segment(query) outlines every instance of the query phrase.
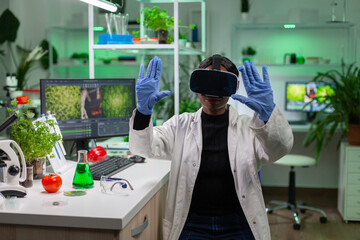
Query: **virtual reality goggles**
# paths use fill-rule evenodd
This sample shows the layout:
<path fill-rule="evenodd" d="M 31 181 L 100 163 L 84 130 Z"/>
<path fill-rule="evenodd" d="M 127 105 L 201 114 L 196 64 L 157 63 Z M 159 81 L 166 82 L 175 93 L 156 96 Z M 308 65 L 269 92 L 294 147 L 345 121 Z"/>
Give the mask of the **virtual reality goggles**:
<path fill-rule="evenodd" d="M 220 70 L 221 56 L 219 55 L 214 55 L 213 58 L 212 69 L 198 69 L 193 71 L 190 77 L 190 87 L 191 91 L 204 95 L 210 96 L 221 97 L 229 97 L 237 92 L 239 81 L 238 83 L 238 78 L 234 73 L 222 71 Z"/>

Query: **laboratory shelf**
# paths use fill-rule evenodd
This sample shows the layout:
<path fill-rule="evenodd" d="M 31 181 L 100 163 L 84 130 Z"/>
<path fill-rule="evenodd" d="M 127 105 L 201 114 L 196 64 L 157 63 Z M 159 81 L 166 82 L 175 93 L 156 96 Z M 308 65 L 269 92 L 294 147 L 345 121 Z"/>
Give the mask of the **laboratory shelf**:
<path fill-rule="evenodd" d="M 305 68 L 303 67 L 310 68 L 315 68 L 313 67 L 320 68 L 341 68 L 341 65 L 339 64 L 266 64 L 269 68 L 269 66 L 274 67 L 284 67 L 288 68 L 292 67 L 297 68 Z M 255 64 L 255 66 L 261 66 L 264 64 Z"/>
<path fill-rule="evenodd" d="M 117 63 L 103 64 L 96 64 L 93 66 L 98 67 L 112 67 L 129 66 L 138 66 L 139 64 L 134 61 L 132 62 Z M 58 65 L 54 65 L 53 68 L 79 68 L 84 67 L 89 68 L 89 64 L 56 64 Z"/>
<path fill-rule="evenodd" d="M 245 29 L 250 30 L 267 29 L 271 30 L 276 29 L 282 29 L 292 31 L 290 30 L 303 29 L 343 29 L 347 29 L 355 26 L 355 24 L 354 23 L 346 22 L 327 22 L 323 23 L 258 23 L 260 24 L 237 23 L 232 25 L 234 30 L 237 29 Z"/>
<path fill-rule="evenodd" d="M 336 66 L 337 67 L 341 65 L 342 60 L 347 64 L 353 63 L 356 59 L 357 47 L 357 25 L 350 22 L 323 22 L 321 23 L 250 23 L 246 24 L 242 23 L 233 23 L 231 27 L 231 36 L 232 58 L 235 62 L 239 62 L 245 57 L 242 53 L 244 49 L 250 46 L 257 52 L 253 60 L 255 64 L 260 64 L 265 63 L 268 65 L 289 67 L 293 64 L 284 64 L 286 55 L 295 54 L 296 57 L 305 57 L 305 64 L 298 66 L 305 67 L 316 67 L 323 68 Z M 319 58 L 319 64 L 307 64 L 307 58 Z M 325 64 L 320 61 L 330 61 L 330 64 Z"/>
<path fill-rule="evenodd" d="M 206 50 L 206 36 L 205 32 L 206 26 L 206 17 L 205 10 L 206 4 L 205 0 L 176 0 L 172 1 L 168 0 L 137 0 L 140 4 L 140 14 L 145 7 L 145 4 L 158 3 L 170 3 L 173 5 L 174 25 L 174 44 L 106 44 L 108 45 L 94 43 L 94 9 L 92 5 L 89 5 L 88 10 L 89 50 L 89 77 L 94 79 L 95 73 L 95 63 L 94 58 L 95 51 L 102 50 L 117 51 L 119 50 L 128 53 L 137 54 L 140 58 L 140 62 L 144 64 L 145 55 L 172 55 L 174 59 L 174 113 L 179 115 L 179 55 L 204 55 Z M 200 3 L 201 7 L 201 43 L 200 50 L 185 47 L 181 47 L 178 43 L 179 23 L 178 15 L 179 7 L 179 3 Z M 142 23 L 143 19 L 143 13 L 140 16 L 140 37 L 143 39 L 145 31 L 144 27 Z"/>
<path fill-rule="evenodd" d="M 108 49 L 112 50 L 121 49 L 162 49 L 174 49 L 174 44 L 101 44 L 103 45 L 98 44 L 93 46 L 93 49 Z"/>
<path fill-rule="evenodd" d="M 147 3 L 174 3 L 174 1 L 172 0 L 137 0 L 138 2 Z M 178 0 L 179 3 L 192 3 L 201 2 L 205 2 L 205 0 Z"/>
<path fill-rule="evenodd" d="M 117 50 L 123 52 L 140 55 L 147 55 L 145 54 L 154 55 L 173 55 L 175 46 L 174 44 L 109 44 L 107 45 L 94 45 L 93 49 L 96 50 L 110 50 L 115 51 Z M 204 52 L 198 49 L 186 47 L 179 47 L 179 55 L 200 55 L 204 54 Z"/>

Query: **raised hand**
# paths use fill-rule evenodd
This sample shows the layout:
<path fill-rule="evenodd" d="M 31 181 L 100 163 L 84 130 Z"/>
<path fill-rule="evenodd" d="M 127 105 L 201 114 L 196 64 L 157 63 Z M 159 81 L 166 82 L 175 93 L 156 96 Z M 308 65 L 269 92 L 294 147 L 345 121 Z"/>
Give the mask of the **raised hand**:
<path fill-rule="evenodd" d="M 264 121 L 268 121 L 273 110 L 275 106 L 273 99 L 273 91 L 272 91 L 266 65 L 263 65 L 262 69 L 263 75 L 263 81 L 261 78 L 252 62 L 244 61 L 244 67 L 240 66 L 238 69 L 241 74 L 246 92 L 247 92 L 248 97 L 240 95 L 234 94 L 231 97 L 235 100 L 237 100 L 243 103 L 256 112 L 259 113 L 259 118 Z"/>
<path fill-rule="evenodd" d="M 161 76 L 161 68 L 162 64 L 160 58 L 156 56 L 155 58 L 151 60 L 148 66 L 145 76 L 144 75 L 144 65 L 142 64 L 140 68 L 139 77 L 135 88 L 136 92 L 137 100 L 137 110 L 141 113 L 145 115 L 152 115 L 154 105 L 158 102 L 163 98 L 171 94 L 171 91 L 163 91 L 159 92 L 159 87 Z"/>

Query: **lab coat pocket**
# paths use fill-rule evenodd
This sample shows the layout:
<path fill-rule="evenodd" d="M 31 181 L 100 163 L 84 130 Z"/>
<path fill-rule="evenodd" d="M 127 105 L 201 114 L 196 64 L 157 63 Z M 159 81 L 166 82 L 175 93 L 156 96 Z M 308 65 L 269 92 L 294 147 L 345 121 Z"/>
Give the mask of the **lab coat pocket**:
<path fill-rule="evenodd" d="M 163 219 L 163 239 L 165 240 L 169 239 L 169 236 L 171 228 L 171 223 L 165 219 Z"/>

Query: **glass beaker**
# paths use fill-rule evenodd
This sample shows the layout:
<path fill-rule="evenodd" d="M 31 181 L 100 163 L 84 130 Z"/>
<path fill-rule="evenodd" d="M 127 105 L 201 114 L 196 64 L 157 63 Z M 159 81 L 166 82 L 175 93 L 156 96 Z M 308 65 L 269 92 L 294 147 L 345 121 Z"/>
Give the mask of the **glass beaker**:
<path fill-rule="evenodd" d="M 87 150 L 79 150 L 78 153 L 78 160 L 73 180 L 73 187 L 76 188 L 80 189 L 85 188 L 92 188 L 94 182 L 92 176 L 87 158 Z"/>

